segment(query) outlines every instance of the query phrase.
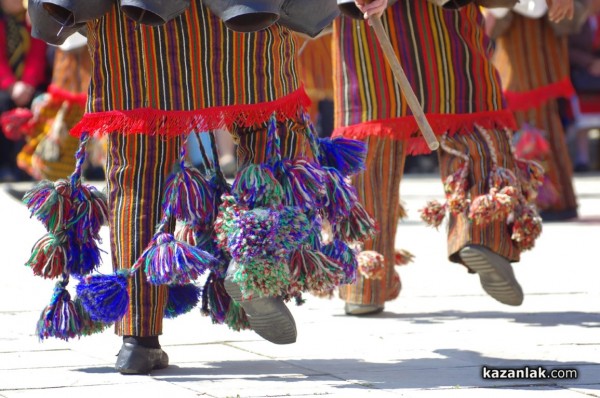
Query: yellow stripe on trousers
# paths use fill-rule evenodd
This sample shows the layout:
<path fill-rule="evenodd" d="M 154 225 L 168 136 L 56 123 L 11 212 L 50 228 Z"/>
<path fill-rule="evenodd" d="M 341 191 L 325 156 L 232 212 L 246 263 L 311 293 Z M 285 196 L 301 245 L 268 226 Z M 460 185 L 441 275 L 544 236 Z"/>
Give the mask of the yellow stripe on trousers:
<path fill-rule="evenodd" d="M 157 135 L 149 135 L 133 134 L 125 135 L 113 133 L 108 135 L 107 164 L 107 182 L 108 194 L 110 238 L 113 266 L 114 270 L 131 268 L 153 236 L 155 228 L 161 217 L 161 198 L 166 180 L 177 157 L 180 142 L 179 138 L 166 139 Z M 120 335 L 153 336 L 162 334 L 162 321 L 168 293 L 166 286 L 153 286 L 146 281 L 145 274 L 140 270 L 129 280 L 128 289 L 130 300 L 128 310 L 123 319 L 116 324 L 116 333 Z"/>

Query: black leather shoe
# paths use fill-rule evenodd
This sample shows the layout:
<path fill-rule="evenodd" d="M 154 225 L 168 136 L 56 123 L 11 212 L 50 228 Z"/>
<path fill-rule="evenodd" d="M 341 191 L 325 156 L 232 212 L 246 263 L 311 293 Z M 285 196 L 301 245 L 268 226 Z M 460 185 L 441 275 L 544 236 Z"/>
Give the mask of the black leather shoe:
<path fill-rule="evenodd" d="M 124 342 L 118 355 L 115 367 L 121 374 L 148 374 L 153 370 L 167 368 L 169 362 L 168 355 L 160 348 L 148 348 L 140 345 Z"/>

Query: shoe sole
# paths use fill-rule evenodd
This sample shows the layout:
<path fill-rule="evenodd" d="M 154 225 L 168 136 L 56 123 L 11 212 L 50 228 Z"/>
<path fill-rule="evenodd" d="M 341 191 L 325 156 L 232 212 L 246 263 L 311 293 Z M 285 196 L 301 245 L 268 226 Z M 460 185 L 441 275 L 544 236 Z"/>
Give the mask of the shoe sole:
<path fill-rule="evenodd" d="M 498 301 L 506 305 L 517 306 L 521 305 L 523 301 L 523 292 L 521 287 L 515 277 L 509 261 L 483 247 L 476 247 L 470 246 L 462 249 L 459 253 L 461 258 L 467 267 L 479 275 L 482 287 L 487 294 Z"/>
<path fill-rule="evenodd" d="M 381 313 L 384 309 L 384 306 L 372 305 L 367 305 L 353 304 L 345 303 L 345 313 L 348 315 L 356 316 L 373 315 Z"/>
<path fill-rule="evenodd" d="M 280 345 L 296 343 L 297 331 L 294 319 L 291 313 L 282 300 L 270 297 L 254 298 L 251 300 L 244 300 L 239 285 L 227 278 L 226 277 L 224 285 L 227 292 L 234 300 L 240 304 L 245 311 L 252 329 L 259 335 L 266 340 Z"/>

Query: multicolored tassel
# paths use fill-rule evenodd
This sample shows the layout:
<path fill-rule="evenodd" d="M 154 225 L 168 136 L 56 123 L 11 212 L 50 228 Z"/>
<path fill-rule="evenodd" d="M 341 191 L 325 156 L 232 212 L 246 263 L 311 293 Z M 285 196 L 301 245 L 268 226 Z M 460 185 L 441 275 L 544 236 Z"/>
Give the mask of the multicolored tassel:
<path fill-rule="evenodd" d="M 373 251 L 363 251 L 358 254 L 357 258 L 358 266 L 358 272 L 366 278 L 369 279 L 381 279 L 385 278 L 386 269 L 385 264 L 384 257 L 380 253 Z"/>
<path fill-rule="evenodd" d="M 183 285 L 177 285 L 169 286 L 168 291 L 168 299 L 164 314 L 165 317 L 171 319 L 183 314 L 190 312 L 198 303 L 200 299 L 201 291 L 199 287 L 191 283 Z"/>
<path fill-rule="evenodd" d="M 345 277 L 340 283 L 347 284 L 354 283 L 356 279 L 356 273 L 358 264 L 355 252 L 344 242 L 336 239 L 322 248 L 323 254 L 328 257 L 337 262 L 344 272 Z"/>
<path fill-rule="evenodd" d="M 239 285 L 244 299 L 251 299 L 255 296 L 261 297 L 265 296 L 270 297 L 283 296 L 288 290 L 290 283 L 290 274 L 285 262 L 285 257 L 281 256 L 275 256 L 270 258 L 252 261 L 247 261 L 243 263 L 237 263 L 232 260 L 230 267 L 234 266 L 233 282 Z"/>
<path fill-rule="evenodd" d="M 291 292 L 297 290 L 300 292 L 305 291 L 324 292 L 329 292 L 342 283 L 346 278 L 346 272 L 338 262 L 334 261 L 321 252 L 308 249 L 300 249 L 292 253 L 289 266 L 292 284 Z"/>
<path fill-rule="evenodd" d="M 351 211 L 357 202 L 357 198 L 355 189 L 338 170 L 330 167 L 324 167 L 323 169 L 326 174 L 325 182 L 326 192 L 324 207 L 324 209 L 326 216 L 333 225 L 338 221 L 349 216 Z"/>
<path fill-rule="evenodd" d="M 521 207 L 519 211 L 506 221 L 511 226 L 512 234 L 512 240 L 514 240 L 521 251 L 531 250 L 534 247 L 535 241 L 540 235 L 542 230 L 542 220 L 537 211 L 534 205 L 530 204 Z"/>
<path fill-rule="evenodd" d="M 281 184 L 283 192 L 283 204 L 289 206 L 296 206 L 306 210 L 312 210 L 320 206 L 323 201 L 323 197 L 326 193 L 324 182 L 325 174 L 323 170 L 316 164 L 308 159 L 299 158 L 292 160 L 286 159 L 281 162 L 281 172 L 278 178 Z"/>
<path fill-rule="evenodd" d="M 175 239 L 173 235 L 159 230 L 132 268 L 135 269 L 142 268 L 146 275 L 148 282 L 155 285 L 168 284 L 183 284 L 188 283 L 196 279 L 208 269 L 216 260 L 213 256 L 197 248 Z"/>
<path fill-rule="evenodd" d="M 41 276 L 44 278 L 51 279 L 61 276 L 65 271 L 68 261 L 68 254 L 65 245 L 65 235 L 58 235 L 48 233 L 35 243 L 30 258 L 27 262 L 26 265 L 32 268 L 34 275 Z"/>
<path fill-rule="evenodd" d="M 65 289 L 68 283 L 68 279 L 59 281 L 55 286 L 53 296 L 50 303 L 42 312 L 37 327 L 36 332 L 41 340 L 51 337 L 67 340 L 71 338 L 79 336 L 82 326 L 80 318 L 75 305 L 71 299 L 69 292 Z"/>
<path fill-rule="evenodd" d="M 89 275 L 82 279 L 76 287 L 77 297 L 85 311 L 89 316 L 92 321 L 109 324 L 117 321 L 123 317 L 127 310 L 129 303 L 129 297 L 127 291 L 127 280 L 130 275 L 128 270 L 123 270 L 111 275 Z"/>
<path fill-rule="evenodd" d="M 197 169 L 188 167 L 184 164 L 180 164 L 177 171 L 171 174 L 167 180 L 164 195 L 165 199 L 164 212 L 167 216 L 180 220 L 195 223 L 211 223 L 215 215 L 215 201 L 214 192 L 211 186 Z"/>
<path fill-rule="evenodd" d="M 375 236 L 378 231 L 378 228 L 375 221 L 367 212 L 360 202 L 357 201 L 352 208 L 349 215 L 334 223 L 333 228 L 335 236 L 339 239 L 352 243 L 363 242 Z"/>
<path fill-rule="evenodd" d="M 231 192 L 237 203 L 247 206 L 251 208 L 277 205 L 281 203 L 283 198 L 283 189 L 281 185 L 274 176 L 273 172 L 269 166 L 262 164 L 249 164 L 238 173 L 231 188 Z"/>
<path fill-rule="evenodd" d="M 320 154 L 319 158 L 323 166 L 332 167 L 338 170 L 342 175 L 347 176 L 357 174 L 365 169 L 365 160 L 367 151 L 365 142 L 338 137 L 339 138 L 322 138 L 318 139 Z"/>

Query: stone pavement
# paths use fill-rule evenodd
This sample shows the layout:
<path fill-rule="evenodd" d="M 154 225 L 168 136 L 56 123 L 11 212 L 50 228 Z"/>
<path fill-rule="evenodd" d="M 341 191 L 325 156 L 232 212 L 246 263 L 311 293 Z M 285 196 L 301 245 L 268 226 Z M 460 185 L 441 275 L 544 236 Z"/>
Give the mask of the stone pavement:
<path fill-rule="evenodd" d="M 148 376 L 121 376 L 112 370 L 120 343 L 110 330 L 95 336 L 67 342 L 56 340 L 38 341 L 34 332 L 39 313 L 51 298 L 53 282 L 35 278 L 24 264 L 33 243 L 44 233 L 42 225 L 28 218 L 27 209 L 0 189 L 2 279 L 0 283 L 0 397 L 140 396 L 145 397 L 300 397 L 321 396 L 344 397 L 505 397 L 600 397 L 600 262 L 596 250 L 600 249 L 600 175 L 576 178 L 581 217 L 573 222 L 546 224 L 534 251 L 526 253 L 515 269 L 526 295 L 523 305 L 515 308 L 501 305 L 483 293 L 477 277 L 446 261 L 445 233 L 426 227 L 418 218 L 418 209 L 429 199 L 441 196 L 443 190 L 435 177 L 408 176 L 401 186 L 410 217 L 399 225 L 398 245 L 416 254 L 416 262 L 400 269 L 404 287 L 400 298 L 388 304 L 382 314 L 366 318 L 346 317 L 341 301 L 309 297 L 305 306 L 292 308 L 299 331 L 297 344 L 278 347 L 262 340 L 252 332 L 235 333 L 222 326 L 214 326 L 197 311 L 166 322 L 162 343 L 171 358 L 171 367 Z M 577 379 L 527 379 L 491 380 L 482 378 L 482 366 L 516 368 L 577 369 Z M 103 270 L 110 271 L 110 263 L 105 255 Z M 104 249 L 108 242 L 106 229 Z"/>

